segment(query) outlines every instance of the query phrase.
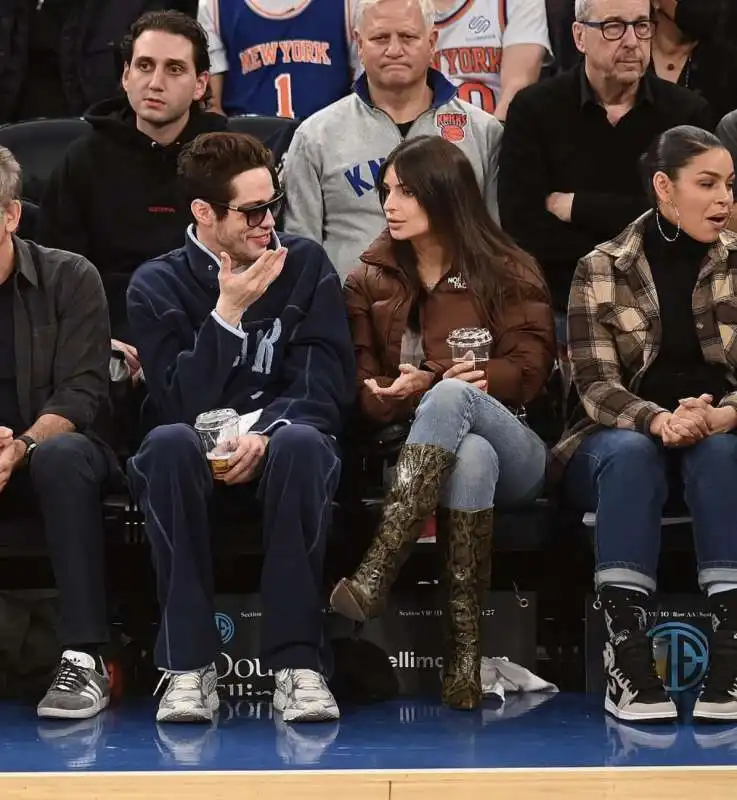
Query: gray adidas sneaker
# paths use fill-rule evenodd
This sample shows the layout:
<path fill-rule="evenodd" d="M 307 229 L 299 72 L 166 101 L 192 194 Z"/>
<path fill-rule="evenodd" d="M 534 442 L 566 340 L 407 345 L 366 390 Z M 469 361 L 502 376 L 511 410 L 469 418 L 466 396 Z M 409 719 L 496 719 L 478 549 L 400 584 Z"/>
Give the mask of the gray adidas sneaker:
<path fill-rule="evenodd" d="M 67 650 L 63 652 L 59 667 L 50 687 L 37 707 L 37 715 L 41 718 L 66 719 L 84 719 L 94 717 L 109 705 L 110 697 L 110 682 L 103 665 L 103 673 L 98 672 L 96 661 L 91 655 L 81 652 Z"/>
<path fill-rule="evenodd" d="M 283 669 L 275 672 L 275 690 L 273 700 L 273 707 L 282 714 L 283 722 L 316 722 L 337 720 L 340 716 L 337 704 L 322 675 L 315 671 L 307 669 Z"/>
<path fill-rule="evenodd" d="M 217 674 L 214 663 L 201 669 L 179 674 L 165 672 L 155 693 L 165 680 L 169 681 L 166 691 L 160 702 L 156 717 L 157 722 L 211 723 L 214 715 L 219 707 L 219 697 L 217 691 Z"/>

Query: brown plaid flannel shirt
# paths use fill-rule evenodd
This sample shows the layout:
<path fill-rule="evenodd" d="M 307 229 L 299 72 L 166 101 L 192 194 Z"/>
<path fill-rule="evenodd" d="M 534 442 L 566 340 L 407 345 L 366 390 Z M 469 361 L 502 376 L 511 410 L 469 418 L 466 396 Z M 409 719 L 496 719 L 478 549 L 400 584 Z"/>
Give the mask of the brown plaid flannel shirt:
<path fill-rule="evenodd" d="M 645 221 L 652 212 L 646 212 L 614 239 L 601 245 L 579 261 L 572 283 L 568 311 L 568 346 L 574 380 L 581 402 L 572 420 L 579 420 L 567 429 L 552 453 L 551 478 L 560 478 L 566 464 L 586 436 L 602 428 L 619 428 L 647 433 L 653 416 L 666 409 L 636 396 L 642 377 L 658 355 L 661 335 L 658 300 L 650 269 L 644 254 L 643 233 Z M 705 361 L 727 366 L 727 380 L 736 389 L 724 397 L 719 405 L 737 406 L 737 234 L 723 230 L 719 239 L 710 249 L 697 279 L 692 304 L 694 318 Z"/>

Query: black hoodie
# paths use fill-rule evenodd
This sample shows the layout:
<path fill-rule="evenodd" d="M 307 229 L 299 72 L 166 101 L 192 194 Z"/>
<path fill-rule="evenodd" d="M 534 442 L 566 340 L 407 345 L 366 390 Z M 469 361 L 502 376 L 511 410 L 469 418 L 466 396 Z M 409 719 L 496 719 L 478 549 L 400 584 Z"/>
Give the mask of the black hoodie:
<path fill-rule="evenodd" d="M 191 219 L 189 208 L 183 201 L 177 186 L 177 159 L 183 146 L 201 133 L 224 130 L 228 122 L 223 116 L 194 109 L 178 141 L 162 147 L 137 129 L 134 113 L 126 97 L 105 101 L 91 108 L 85 117 L 94 130 L 73 144 L 50 178 L 42 201 L 37 240 L 41 244 L 82 254 L 92 262 L 101 273 L 109 304 L 113 335 L 124 340 L 128 339 L 125 311 L 125 294 L 131 274 L 142 263 L 180 246 L 184 232 Z"/>

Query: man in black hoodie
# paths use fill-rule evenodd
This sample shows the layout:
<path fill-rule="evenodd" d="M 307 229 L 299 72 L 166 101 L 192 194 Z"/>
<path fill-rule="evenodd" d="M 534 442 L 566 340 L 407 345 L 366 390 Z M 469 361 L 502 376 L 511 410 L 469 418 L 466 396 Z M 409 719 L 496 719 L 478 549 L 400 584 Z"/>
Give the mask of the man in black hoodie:
<path fill-rule="evenodd" d="M 123 351 L 133 375 L 141 368 L 135 350 L 129 345 L 124 298 L 130 276 L 140 264 L 181 244 L 181 231 L 190 223 L 190 213 L 177 188 L 177 159 L 183 146 L 202 133 L 225 129 L 227 122 L 222 116 L 201 111 L 197 105 L 207 90 L 209 62 L 206 34 L 194 19 L 180 12 L 148 12 L 135 22 L 124 44 L 124 68 L 122 82 L 127 97 L 105 101 L 90 109 L 86 117 L 93 129 L 90 134 L 74 143 L 52 176 L 43 199 L 37 239 L 39 243 L 85 255 L 101 272 L 108 300 L 115 347 Z"/>

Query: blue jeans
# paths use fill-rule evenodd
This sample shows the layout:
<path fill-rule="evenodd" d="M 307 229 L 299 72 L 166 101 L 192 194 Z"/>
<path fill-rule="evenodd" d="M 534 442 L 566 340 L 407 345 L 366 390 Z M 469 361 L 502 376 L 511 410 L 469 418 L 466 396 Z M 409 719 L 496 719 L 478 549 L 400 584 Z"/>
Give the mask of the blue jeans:
<path fill-rule="evenodd" d="M 448 379 L 440 382 L 423 397 L 407 440 L 407 444 L 433 444 L 456 454 L 457 460 L 446 482 L 441 497 L 441 506 L 462 511 L 480 511 L 499 505 L 518 505 L 535 500 L 543 490 L 547 459 L 546 447 L 537 435 L 521 422 L 501 403 L 467 382 L 456 379 Z"/>
<path fill-rule="evenodd" d="M 585 439 L 569 463 L 565 476 L 565 492 L 578 509 L 597 513 L 595 536 L 596 586 L 621 583 L 638 586 L 648 591 L 655 590 L 660 548 L 662 510 L 668 496 L 668 459 L 679 459 L 685 500 L 692 516 L 700 587 L 717 582 L 737 582 L 737 436 L 730 434 L 716 434 L 680 451 L 667 451 L 660 441 L 640 433 L 625 430 L 607 429 L 592 434 Z"/>

